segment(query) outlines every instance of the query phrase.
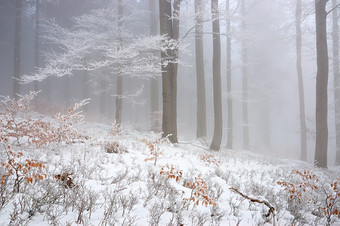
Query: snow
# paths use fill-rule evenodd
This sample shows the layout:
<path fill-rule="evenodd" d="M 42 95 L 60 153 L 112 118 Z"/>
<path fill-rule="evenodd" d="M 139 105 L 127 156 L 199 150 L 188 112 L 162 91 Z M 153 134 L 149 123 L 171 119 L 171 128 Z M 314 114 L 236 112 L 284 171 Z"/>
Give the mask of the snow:
<path fill-rule="evenodd" d="M 105 124 L 91 123 L 85 123 L 78 128 L 78 132 L 91 138 L 80 142 L 47 146 L 39 149 L 31 148 L 25 150 L 25 155 L 38 161 L 43 161 L 47 171 L 48 177 L 44 180 L 30 184 L 23 184 L 19 193 L 14 195 L 7 204 L 0 211 L 0 225 L 8 225 L 17 205 L 16 219 L 11 223 L 27 225 L 148 225 L 176 225 L 180 223 L 184 225 L 236 225 L 256 225 L 261 224 L 272 225 L 272 218 L 267 222 L 263 214 L 267 213 L 268 208 L 262 204 L 253 203 L 230 190 L 231 186 L 252 198 L 268 201 L 275 209 L 277 225 L 290 225 L 294 218 L 288 208 L 287 196 L 285 191 L 277 182 L 281 180 L 292 178 L 292 170 L 309 170 L 323 178 L 334 178 L 339 177 L 340 167 L 334 167 L 329 170 L 316 169 L 310 164 L 298 161 L 276 159 L 242 150 L 230 150 L 223 148 L 217 152 L 210 151 L 206 142 L 199 140 L 182 140 L 177 144 L 163 143 L 158 145 L 161 152 L 156 162 L 152 160 L 146 161 L 150 156 L 149 148 L 141 139 L 151 140 L 156 139 L 161 135 L 148 132 L 138 132 L 131 129 L 126 129 L 114 136 L 110 132 L 111 127 Z M 208 186 L 206 195 L 215 200 L 216 206 L 199 204 L 198 206 L 191 202 L 184 203 L 183 198 L 190 198 L 192 190 L 185 185 L 199 175 Z M 161 167 L 168 165 L 184 173 L 178 181 L 160 174 Z M 71 188 L 64 186 L 61 182 L 56 180 L 54 175 L 69 173 L 75 186 Z M 308 223 L 325 224 L 325 218 L 318 218 L 307 210 L 301 210 Z M 120 153 L 106 153 L 104 144 L 117 142 L 121 148 L 127 150 Z M 212 155 L 212 159 L 220 164 L 209 163 L 201 158 L 205 155 Z M 339 218 L 334 218 L 334 224 L 340 224 Z M 29 218 L 29 210 L 34 214 Z"/>

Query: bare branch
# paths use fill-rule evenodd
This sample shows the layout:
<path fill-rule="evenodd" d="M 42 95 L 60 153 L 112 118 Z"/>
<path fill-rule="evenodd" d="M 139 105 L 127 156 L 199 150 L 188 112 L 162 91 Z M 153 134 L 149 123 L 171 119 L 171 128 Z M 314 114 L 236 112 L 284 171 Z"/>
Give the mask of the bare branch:
<path fill-rule="evenodd" d="M 266 205 L 269 209 L 267 214 L 264 216 L 269 217 L 271 214 L 273 217 L 273 225 L 275 226 L 275 208 L 266 201 L 264 200 L 260 200 L 253 198 L 250 197 L 242 193 L 235 188 L 234 189 L 233 187 L 229 189 L 231 190 L 242 196 L 242 197 L 251 201 L 252 202 L 254 202 Z"/>
<path fill-rule="evenodd" d="M 327 16 L 329 14 L 334 10 L 340 7 L 340 3 L 338 4 L 327 12 Z"/>

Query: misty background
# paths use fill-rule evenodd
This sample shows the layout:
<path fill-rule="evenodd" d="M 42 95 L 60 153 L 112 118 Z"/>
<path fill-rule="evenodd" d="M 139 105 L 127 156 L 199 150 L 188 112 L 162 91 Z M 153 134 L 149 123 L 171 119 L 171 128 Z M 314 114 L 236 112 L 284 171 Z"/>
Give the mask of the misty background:
<path fill-rule="evenodd" d="M 246 38 L 248 50 L 248 93 L 250 145 L 249 149 L 253 152 L 282 158 L 299 159 L 300 153 L 299 98 L 295 46 L 295 0 L 246 0 L 247 10 L 246 19 L 240 16 L 239 1 L 232 1 L 230 6 L 233 11 L 231 18 L 232 56 L 232 82 L 234 149 L 242 149 L 242 130 L 243 126 L 242 115 L 242 71 L 241 42 Z M 102 79 L 101 75 L 93 72 L 75 71 L 72 76 L 56 77 L 49 77 L 39 83 L 40 93 L 35 104 L 35 110 L 45 113 L 59 111 L 82 99 L 91 98 L 90 103 L 84 111 L 88 121 L 111 123 L 114 121 L 116 87 Z M 186 36 L 182 42 L 189 44 L 186 54 L 179 52 L 179 58 L 183 63 L 178 65 L 178 133 L 180 142 L 185 138 L 194 139 L 196 135 L 196 104 L 195 37 L 193 32 L 186 33 L 195 25 L 193 1 L 188 0 L 181 3 L 180 24 L 180 38 Z M 316 66 L 314 1 L 305 0 L 302 9 L 302 60 L 307 128 L 307 141 L 308 161 L 313 163 L 315 147 L 315 100 Z M 123 91 L 122 126 L 139 130 L 151 130 L 150 106 L 150 86 L 152 78 L 125 76 L 123 83 Z M 13 96 L 13 86 L 17 81 L 13 79 L 15 36 L 16 0 L 0 0 L 0 96 Z M 72 28 L 73 18 L 107 6 L 111 0 L 63 0 L 53 1 L 41 0 L 40 5 L 40 25 L 46 20 L 53 20 L 62 27 Z M 33 74 L 35 70 L 34 56 L 36 48 L 35 42 L 36 34 L 36 0 L 22 0 L 22 8 L 20 49 L 20 75 Z M 213 109 L 212 50 L 212 30 L 210 16 L 210 3 L 204 0 L 207 21 L 203 23 L 204 57 L 207 112 L 207 141 L 212 139 L 214 114 Z M 124 16 L 133 18 L 125 25 L 133 36 L 150 35 L 150 24 L 154 22 L 150 20 L 150 1 L 145 0 L 135 1 L 124 1 Z M 220 0 L 221 46 L 222 60 L 221 73 L 222 77 L 223 129 L 222 146 L 226 146 L 227 116 L 226 44 L 225 2 Z M 332 60 L 330 56 L 328 124 L 329 128 L 328 159 L 329 165 L 334 165 L 335 153 L 335 134 L 334 111 Z M 39 64 L 42 68 L 52 51 L 61 51 L 54 45 L 47 42 L 41 37 L 39 41 Z M 34 89 L 34 82 L 20 85 L 20 94 L 25 94 Z M 247 29 L 245 33 L 241 31 L 241 20 L 245 20 Z M 158 78 L 159 90 L 159 103 L 161 107 L 161 82 Z M 115 84 L 116 76 L 111 76 L 112 84 Z M 329 43 L 329 52 L 333 50 Z M 156 7 L 158 14 L 158 3 Z"/>

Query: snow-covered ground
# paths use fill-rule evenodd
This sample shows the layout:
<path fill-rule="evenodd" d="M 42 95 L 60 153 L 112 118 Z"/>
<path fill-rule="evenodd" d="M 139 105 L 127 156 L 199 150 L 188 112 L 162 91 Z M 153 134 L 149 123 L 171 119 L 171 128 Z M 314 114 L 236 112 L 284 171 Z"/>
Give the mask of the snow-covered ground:
<path fill-rule="evenodd" d="M 340 168 L 333 168 L 326 170 L 314 168 L 311 164 L 298 161 L 276 159 L 241 150 L 228 150 L 224 148 L 218 152 L 208 151 L 208 143 L 202 140 L 182 140 L 176 145 L 158 139 L 160 134 L 144 133 L 126 129 L 114 135 L 110 132 L 111 126 L 86 122 L 77 131 L 87 138 L 80 142 L 56 144 L 39 148 L 16 147 L 23 152 L 24 157 L 43 162 L 47 177 L 29 184 L 22 181 L 19 193 L 13 193 L 10 185 L 0 187 L 4 205 L 0 210 L 0 225 L 171 225 L 273 225 L 273 219 L 268 207 L 261 203 L 252 202 L 229 188 L 234 188 L 243 194 L 259 201 L 265 201 L 274 208 L 276 225 L 291 225 L 296 223 L 325 225 L 327 219 L 323 213 L 323 209 L 314 207 L 323 206 L 323 194 L 319 194 L 321 189 L 310 190 L 309 183 L 315 182 L 327 192 L 327 188 L 340 177 Z M 318 180 L 307 180 L 304 193 L 301 191 L 302 203 L 293 202 L 285 188 L 276 182 L 284 181 L 298 184 L 304 180 L 293 170 L 318 175 Z M 333 225 L 340 225 L 340 218 L 333 214 L 330 219 Z M 340 197 L 334 197 L 333 210 L 339 207 Z M 7 156 L 2 154 L 1 159 L 5 163 Z M 309 199 L 312 194 L 316 199 Z M 316 203 L 311 204 L 310 200 Z"/>

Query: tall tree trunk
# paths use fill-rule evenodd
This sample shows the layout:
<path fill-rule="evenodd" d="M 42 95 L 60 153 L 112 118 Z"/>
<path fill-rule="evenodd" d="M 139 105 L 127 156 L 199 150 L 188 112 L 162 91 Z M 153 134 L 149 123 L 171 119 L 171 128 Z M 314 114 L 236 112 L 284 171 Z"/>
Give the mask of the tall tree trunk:
<path fill-rule="evenodd" d="M 228 127 L 227 134 L 227 148 L 232 150 L 233 146 L 233 109 L 232 100 L 231 79 L 231 23 L 230 4 L 230 0 L 226 0 L 226 30 L 227 34 L 226 38 L 227 48 L 226 46 L 227 56 L 227 107 L 227 129 Z"/>
<path fill-rule="evenodd" d="M 22 8 L 22 0 L 16 0 L 16 11 L 15 30 L 15 35 L 14 54 L 14 72 L 13 91 L 13 97 L 17 99 L 17 94 L 20 94 L 20 85 L 18 81 L 20 79 L 20 75 L 21 47 L 21 36 Z"/>
<path fill-rule="evenodd" d="M 41 97 L 41 99 L 43 99 L 48 102 L 50 102 L 52 101 L 51 92 L 51 77 L 49 77 L 47 78 L 41 82 L 41 85 L 43 94 Z M 42 18 L 51 19 L 50 10 L 50 4 L 48 1 L 44 0 L 42 0 L 41 3 L 41 16 Z M 41 66 L 44 66 L 45 64 L 45 58 L 43 57 L 41 57 L 41 63 L 40 61 Z M 43 51 L 45 51 L 47 45 L 42 43 L 41 42 L 41 46 L 40 46 Z"/>
<path fill-rule="evenodd" d="M 40 0 L 36 0 L 35 17 L 35 53 L 34 57 L 35 61 L 35 69 L 37 69 L 40 65 L 40 45 L 39 41 L 40 37 Z M 37 91 L 39 90 L 39 83 L 38 81 L 34 81 L 34 90 Z"/>
<path fill-rule="evenodd" d="M 246 15 L 245 0 L 242 0 L 241 3 L 241 27 L 243 35 L 242 44 L 242 97 L 242 107 L 243 129 L 243 146 L 245 149 L 249 149 L 249 129 L 248 108 L 248 53 L 246 35 L 245 36 L 246 30 Z"/>
<path fill-rule="evenodd" d="M 116 107 L 115 122 L 119 125 L 120 125 L 122 121 L 121 117 L 122 107 L 122 95 L 123 83 L 123 79 L 122 74 L 119 73 L 117 76 L 117 90 L 116 103 Z M 122 0 L 118 0 L 118 31 L 120 47 L 122 44 L 122 39 L 123 19 L 123 4 Z"/>
<path fill-rule="evenodd" d="M 89 83 L 88 85 L 89 79 L 89 72 L 88 70 L 84 70 L 83 72 L 81 81 L 82 81 L 82 98 L 85 99 L 89 98 L 90 97 L 89 90 Z M 88 113 L 90 108 L 89 105 L 90 104 L 88 104 L 84 106 L 84 109 L 85 113 Z M 84 63 L 87 67 L 87 62 L 85 58 L 84 61 Z"/>
<path fill-rule="evenodd" d="M 106 81 L 105 80 L 103 77 L 100 81 L 100 90 L 101 88 L 100 97 L 100 113 L 102 117 L 106 116 L 107 112 L 108 112 L 107 103 L 108 102 L 107 99 L 108 94 Z"/>
<path fill-rule="evenodd" d="M 304 93 L 304 85 L 303 80 L 301 54 L 302 44 L 301 23 L 301 0 L 297 0 L 296 7 L 296 54 L 297 58 L 296 63 L 298 79 L 299 100 L 300 118 L 300 140 L 301 150 L 300 159 L 304 161 L 307 161 L 307 133 L 305 115 Z"/>
<path fill-rule="evenodd" d="M 212 21 L 213 35 L 213 79 L 214 113 L 214 130 L 213 139 L 209 149 L 215 150 L 219 150 L 220 148 L 222 137 L 222 105 L 221 82 L 221 56 L 220 33 L 219 13 L 218 8 L 218 0 L 211 0 L 211 10 L 213 22 Z"/>
<path fill-rule="evenodd" d="M 334 84 L 334 90 L 335 116 L 336 138 L 336 159 L 335 163 L 336 165 L 340 165 L 340 81 L 339 60 L 339 32 L 338 15 L 337 10 L 333 10 L 332 13 L 332 26 L 333 48 L 333 62 Z M 332 8 L 335 8 L 337 4 L 337 0 L 332 0 Z"/>
<path fill-rule="evenodd" d="M 122 92 L 123 80 L 122 75 L 117 75 L 117 86 L 116 103 L 115 120 L 116 124 L 120 125 L 122 121 L 121 115 L 122 109 Z"/>
<path fill-rule="evenodd" d="M 328 81 L 328 57 L 327 36 L 326 21 L 327 15 L 325 7 L 328 0 L 315 0 L 315 8 L 316 30 L 316 37 L 317 59 L 317 65 L 316 88 L 316 134 L 315 157 L 315 162 L 316 166 L 327 168 L 327 156 L 328 136 L 327 115 L 328 111 L 327 107 L 328 103 L 327 91 Z"/>
<path fill-rule="evenodd" d="M 195 32 L 195 38 L 196 66 L 197 88 L 197 129 L 196 134 L 197 138 L 206 137 L 206 99 L 205 82 L 204 63 L 203 40 L 203 21 L 202 14 L 204 10 L 204 0 L 195 0 L 195 21 L 196 25 Z"/>
<path fill-rule="evenodd" d="M 160 127 L 159 114 L 159 80 L 157 76 L 156 77 L 151 79 L 151 130 L 155 131 L 159 131 Z M 150 36 L 154 36 L 158 34 L 157 23 L 158 20 L 156 10 L 156 0 L 149 0 L 150 16 Z M 156 52 L 152 54 L 156 55 Z"/>
<path fill-rule="evenodd" d="M 64 95 L 64 103 L 65 107 L 69 107 L 70 105 L 71 93 L 70 95 L 71 87 L 70 82 L 70 78 L 69 76 L 65 76 L 63 79 L 63 83 Z"/>
<path fill-rule="evenodd" d="M 177 132 L 177 85 L 178 67 L 178 63 L 173 63 L 173 76 L 171 84 L 172 88 L 172 96 L 173 94 L 172 103 L 172 118 L 173 128 L 174 130 L 172 134 L 173 138 L 169 140 L 174 143 L 178 143 Z M 174 0 L 173 7 L 173 14 L 175 17 L 172 21 L 173 39 L 178 41 L 179 37 L 179 26 L 180 22 L 179 18 L 180 14 L 180 5 L 182 0 Z M 178 48 L 175 48 L 170 55 L 177 61 L 178 57 L 179 52 Z"/>
<path fill-rule="evenodd" d="M 177 134 L 177 73 L 177 64 L 170 62 L 166 65 L 162 64 L 162 86 L 163 106 L 162 129 L 163 132 L 162 137 L 168 137 L 172 143 L 178 143 Z M 163 35 L 167 34 L 169 38 L 177 39 L 179 34 L 178 25 L 179 21 L 173 19 L 169 19 L 168 16 L 172 15 L 172 4 L 167 0 L 159 0 L 160 24 L 160 34 Z M 173 50 L 170 50 L 166 53 L 161 51 L 161 57 L 164 62 L 169 56 L 173 59 L 177 59 L 177 51 Z M 179 2 L 174 4 L 174 9 L 179 8 Z"/>

